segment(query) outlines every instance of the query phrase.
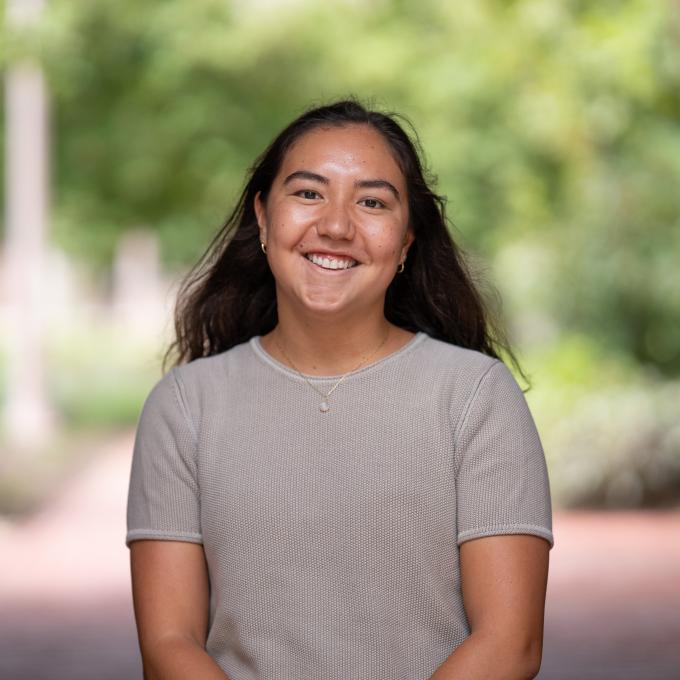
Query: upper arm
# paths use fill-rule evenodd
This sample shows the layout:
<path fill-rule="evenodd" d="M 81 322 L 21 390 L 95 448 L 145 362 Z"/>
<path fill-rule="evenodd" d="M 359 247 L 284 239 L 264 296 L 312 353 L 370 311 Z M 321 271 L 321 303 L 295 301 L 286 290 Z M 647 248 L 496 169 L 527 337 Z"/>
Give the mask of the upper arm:
<path fill-rule="evenodd" d="M 464 542 L 460 548 L 461 583 L 465 609 L 472 632 L 487 633 L 510 645 L 512 649 L 540 662 L 543 634 L 544 612 L 549 560 L 549 542 L 537 536 L 516 534 L 478 538 Z"/>
<path fill-rule="evenodd" d="M 522 676 L 534 677 L 540 665 L 549 556 L 553 543 L 550 487 L 542 444 L 523 392 L 503 362 L 496 360 L 482 376 L 457 427 L 456 457 L 457 540 L 460 550 L 460 572 L 463 600 L 472 635 L 502 660 L 504 669 L 516 668 Z"/>
<path fill-rule="evenodd" d="M 133 598 L 139 638 L 145 669 L 153 667 L 156 659 L 166 662 L 178 647 L 189 641 L 201 648 L 205 646 L 209 617 L 209 579 L 202 542 L 196 433 L 175 368 L 156 384 L 145 401 L 137 427 L 131 467 L 128 497 L 126 543 L 130 549 Z"/>
<path fill-rule="evenodd" d="M 143 654 L 149 652 L 157 644 L 166 639 L 179 637 L 192 640 L 201 647 L 205 647 L 209 614 L 209 578 L 202 545 L 188 542 L 155 540 L 139 540 L 130 543 L 131 572 L 134 608 L 140 644 Z"/>

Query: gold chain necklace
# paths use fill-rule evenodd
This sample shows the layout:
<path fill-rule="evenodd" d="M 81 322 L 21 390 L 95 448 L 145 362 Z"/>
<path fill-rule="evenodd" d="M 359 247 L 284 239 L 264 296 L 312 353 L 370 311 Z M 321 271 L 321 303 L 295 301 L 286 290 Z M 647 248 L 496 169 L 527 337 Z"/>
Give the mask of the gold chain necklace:
<path fill-rule="evenodd" d="M 319 407 L 321 412 L 325 413 L 330 410 L 329 397 L 342 382 L 347 375 L 357 370 L 375 356 L 380 349 L 385 345 L 390 334 L 390 329 L 388 328 L 387 333 L 384 339 L 381 343 L 368 357 L 363 359 L 358 365 L 341 376 L 328 392 L 323 392 L 307 379 L 307 377 L 299 370 L 280 344 L 276 336 L 274 336 L 274 341 L 281 352 L 294 369 L 313 390 L 323 398 Z"/>

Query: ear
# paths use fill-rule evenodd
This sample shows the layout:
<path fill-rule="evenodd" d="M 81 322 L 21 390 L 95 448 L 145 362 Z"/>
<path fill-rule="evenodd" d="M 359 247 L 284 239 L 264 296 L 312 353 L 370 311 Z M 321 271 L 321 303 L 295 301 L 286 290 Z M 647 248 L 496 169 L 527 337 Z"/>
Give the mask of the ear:
<path fill-rule="evenodd" d="M 401 252 L 400 261 L 403 261 L 406 257 L 409 249 L 411 245 L 415 239 L 415 236 L 411 227 L 408 227 L 404 239 Z"/>
<path fill-rule="evenodd" d="M 266 244 L 267 240 L 266 210 L 261 198 L 261 193 L 259 190 L 254 197 L 254 209 L 260 233 L 260 241 Z"/>

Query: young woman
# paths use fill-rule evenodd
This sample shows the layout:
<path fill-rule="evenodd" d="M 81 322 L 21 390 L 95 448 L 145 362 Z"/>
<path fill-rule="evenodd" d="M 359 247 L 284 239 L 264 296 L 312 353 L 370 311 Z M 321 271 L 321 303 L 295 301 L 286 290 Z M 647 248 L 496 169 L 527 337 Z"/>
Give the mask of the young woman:
<path fill-rule="evenodd" d="M 176 315 L 175 365 L 151 390 L 138 423 L 128 499 L 128 528 L 135 612 L 146 679 L 170 680 L 448 680 L 534 678 L 540 665 L 549 550 L 553 543 L 549 483 L 541 443 L 521 389 L 498 354 L 502 344 L 447 227 L 442 200 L 428 186 L 414 144 L 394 118 L 344 100 L 306 113 L 285 128 L 255 164 L 237 207 L 181 289 Z"/>

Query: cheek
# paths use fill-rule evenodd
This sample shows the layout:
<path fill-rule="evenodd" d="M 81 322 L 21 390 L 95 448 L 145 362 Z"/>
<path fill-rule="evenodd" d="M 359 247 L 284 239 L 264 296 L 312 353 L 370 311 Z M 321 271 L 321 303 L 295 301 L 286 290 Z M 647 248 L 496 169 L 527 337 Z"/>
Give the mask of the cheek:
<path fill-rule="evenodd" d="M 396 239 L 392 233 L 387 235 L 383 234 L 382 236 L 375 239 L 374 244 L 374 252 L 380 257 L 387 259 L 391 259 L 396 256 L 399 251 L 400 242 Z"/>
<path fill-rule="evenodd" d="M 292 208 L 278 210 L 273 217 L 270 227 L 274 237 L 277 241 L 288 246 L 295 245 L 296 249 L 302 249 L 304 245 L 300 241 L 302 235 L 307 233 L 310 224 L 314 223 L 314 216 L 310 214 L 310 211 L 303 208 Z"/>
<path fill-rule="evenodd" d="M 372 244 L 372 251 L 381 257 L 389 258 L 397 255 L 400 251 L 403 241 L 405 229 L 402 225 L 400 219 L 391 219 L 385 222 L 372 223 L 365 224 L 365 234 L 368 242 Z"/>
<path fill-rule="evenodd" d="M 308 244 L 311 242 L 304 240 L 299 241 L 296 246 L 296 250 L 302 253 L 306 252 L 309 248 Z"/>
<path fill-rule="evenodd" d="M 292 246 L 298 238 L 295 227 L 295 222 L 290 220 L 288 216 L 279 215 L 279 219 L 273 223 L 271 228 L 273 237 L 276 243 L 287 248 Z"/>

